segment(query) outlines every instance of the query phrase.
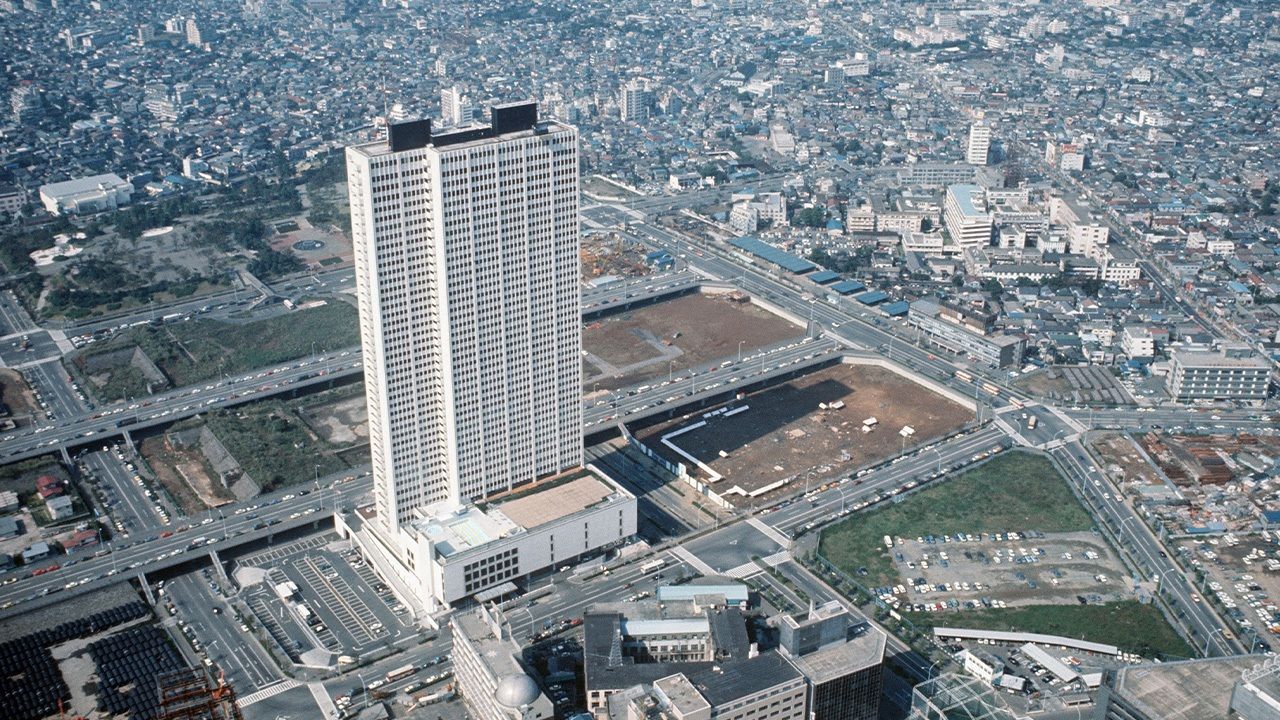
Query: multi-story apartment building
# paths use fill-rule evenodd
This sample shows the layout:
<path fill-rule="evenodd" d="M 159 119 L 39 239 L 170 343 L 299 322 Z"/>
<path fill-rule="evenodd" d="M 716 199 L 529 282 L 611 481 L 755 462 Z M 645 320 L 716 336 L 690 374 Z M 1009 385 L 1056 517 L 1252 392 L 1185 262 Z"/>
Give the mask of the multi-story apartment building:
<path fill-rule="evenodd" d="M 1183 402 L 1197 400 L 1239 400 L 1260 402 L 1266 399 L 1271 373 L 1271 364 L 1247 346 L 1230 346 L 1217 352 L 1176 350 L 1170 353 L 1169 392 L 1174 399 Z"/>
<path fill-rule="evenodd" d="M 966 162 L 972 165 L 986 165 L 988 162 L 992 128 L 984 122 L 978 122 L 970 125 L 966 147 Z"/>
<path fill-rule="evenodd" d="M 983 248 L 991 242 L 993 231 L 993 218 L 987 207 L 984 190 L 980 186 L 969 184 L 958 184 L 947 187 L 943 210 L 944 225 L 953 242 L 963 248 Z"/>

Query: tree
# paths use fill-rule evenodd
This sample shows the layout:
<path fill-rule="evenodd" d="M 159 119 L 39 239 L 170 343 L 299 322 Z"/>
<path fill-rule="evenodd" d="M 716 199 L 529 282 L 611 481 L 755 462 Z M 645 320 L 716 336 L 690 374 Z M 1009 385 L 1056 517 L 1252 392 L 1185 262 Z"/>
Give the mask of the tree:
<path fill-rule="evenodd" d="M 825 225 L 826 219 L 826 213 L 823 208 L 815 207 L 808 207 L 794 212 L 792 216 L 792 224 L 805 227 L 821 227 Z"/>

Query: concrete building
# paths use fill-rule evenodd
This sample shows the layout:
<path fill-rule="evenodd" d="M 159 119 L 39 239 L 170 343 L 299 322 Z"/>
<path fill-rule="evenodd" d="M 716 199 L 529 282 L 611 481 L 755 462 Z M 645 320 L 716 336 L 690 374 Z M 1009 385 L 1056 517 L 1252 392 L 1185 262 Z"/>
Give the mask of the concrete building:
<path fill-rule="evenodd" d="M 470 124 L 474 120 L 475 110 L 472 104 L 457 86 L 451 86 L 441 89 L 441 115 L 444 125 L 453 127 Z"/>
<path fill-rule="evenodd" d="M 991 134 L 992 130 L 990 126 L 981 121 L 970 125 L 966 147 L 966 162 L 972 165 L 988 165 Z"/>
<path fill-rule="evenodd" d="M 394 590 L 414 607 L 430 612 L 457 605 L 470 597 L 483 602 L 516 591 L 516 583 L 543 569 L 570 564 L 584 556 L 616 547 L 636 532 L 636 498 L 592 465 L 519 488 L 482 505 L 439 506 L 423 510 L 413 522 L 401 524 L 394 535 L 386 535 L 374 508 L 338 516 L 338 533 L 350 538 Z"/>
<path fill-rule="evenodd" d="M 1099 720 L 1162 720 L 1173 717 L 1197 720 L 1273 720 L 1280 715 L 1280 684 L 1274 660 L 1260 663 L 1260 655 L 1245 655 L 1162 663 L 1147 663 L 1126 667 L 1107 673 L 1097 695 L 1094 719 Z"/>
<path fill-rule="evenodd" d="M 1126 326 L 1121 335 L 1121 349 L 1129 358 L 1134 359 L 1150 358 L 1154 357 L 1155 351 L 1154 335 L 1149 328 L 1138 326 Z"/>
<path fill-rule="evenodd" d="M 47 211 L 55 215 L 91 213 L 115 209 L 130 202 L 134 186 L 114 174 L 109 173 L 43 185 L 38 189 L 41 201 Z"/>
<path fill-rule="evenodd" d="M 972 355 L 980 362 L 992 367 L 1007 367 L 1021 364 L 1026 342 L 1026 338 L 995 332 L 993 315 L 950 304 L 921 299 L 911 303 L 908 315 L 908 322 L 921 330 L 923 339 L 933 345 L 957 354 Z"/>
<path fill-rule="evenodd" d="M 534 103 L 493 107 L 493 126 L 433 134 L 428 120 L 392 125 L 388 140 L 347 148 L 348 176 L 376 507 L 388 531 L 413 519 L 417 510 L 445 501 L 457 505 L 582 464 L 577 132 L 557 122 L 539 122 Z"/>
<path fill-rule="evenodd" d="M 943 209 L 943 219 L 944 225 L 953 242 L 963 248 L 983 248 L 991 242 L 994 227 L 992 215 L 988 210 L 983 188 L 970 184 L 949 185 L 946 192 Z"/>
<path fill-rule="evenodd" d="M 1169 392 L 1174 399 L 1181 402 L 1197 400 L 1240 400 L 1260 402 L 1266 399 L 1272 365 L 1247 346 L 1230 346 L 1216 352 L 1177 350 L 1170 353 Z"/>
<path fill-rule="evenodd" d="M 470 716 L 478 720 L 542 720 L 554 717 L 554 707 L 535 681 L 524 669 L 518 659 L 521 652 L 519 644 L 511 637 L 510 628 L 500 608 L 481 605 L 475 612 L 455 613 L 450 620 L 453 642 L 452 660 L 460 694 Z"/>
<path fill-rule="evenodd" d="M 620 117 L 623 121 L 632 122 L 643 122 L 648 120 L 653 103 L 653 93 L 647 79 L 638 78 L 629 81 L 620 89 L 619 98 Z"/>
<path fill-rule="evenodd" d="M 979 649 L 964 649 L 957 656 L 966 672 L 984 682 L 992 685 L 996 678 L 1004 673 L 1004 662 Z"/>
<path fill-rule="evenodd" d="M 635 532 L 635 498 L 595 468 L 583 468 L 577 132 L 572 126 L 538 119 L 535 103 L 493 106 L 490 124 L 434 133 L 429 119 L 392 125 L 387 140 L 347 148 L 348 179 L 374 490 L 374 506 L 340 522 L 402 597 L 426 611 L 514 590 L 513 580 L 615 544 Z"/>
<path fill-rule="evenodd" d="M 781 634 L 779 653 L 789 660 L 804 676 L 809 686 L 808 708 L 810 720 L 874 720 L 879 717 L 883 661 L 887 638 L 884 633 L 865 622 L 855 620 L 839 602 L 832 601 L 821 606 L 811 607 L 807 615 L 799 618 L 786 614 L 777 619 Z"/>
<path fill-rule="evenodd" d="M 0 213 L 16 214 L 26 205 L 26 194 L 21 188 L 9 185 L 0 185 Z"/>

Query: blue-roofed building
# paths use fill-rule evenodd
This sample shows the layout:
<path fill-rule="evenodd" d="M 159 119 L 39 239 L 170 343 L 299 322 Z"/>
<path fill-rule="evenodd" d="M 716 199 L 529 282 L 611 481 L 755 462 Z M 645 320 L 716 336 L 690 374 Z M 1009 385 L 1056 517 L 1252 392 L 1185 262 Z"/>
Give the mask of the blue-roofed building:
<path fill-rule="evenodd" d="M 748 600 L 748 590 L 747 586 L 740 584 L 708 585 L 685 584 L 679 585 L 659 586 L 656 591 L 657 600 L 661 603 L 668 603 L 680 601 L 690 601 L 711 596 L 723 596 L 726 605 L 736 607 L 746 607 Z"/>
<path fill-rule="evenodd" d="M 818 267 L 813 263 L 798 256 L 778 249 L 757 239 L 748 237 L 733 238 L 729 242 L 736 247 L 764 260 L 796 274 L 806 273 Z"/>
<path fill-rule="evenodd" d="M 843 295 L 847 295 L 864 290 L 866 286 L 860 282 L 855 280 L 845 280 L 831 286 L 831 290 Z"/>
<path fill-rule="evenodd" d="M 909 311 L 910 304 L 904 300 L 899 300 L 884 305 L 881 309 L 888 317 L 896 317 L 905 316 Z"/>
<path fill-rule="evenodd" d="M 819 284 L 825 284 L 834 282 L 840 279 L 839 275 L 833 271 L 827 270 L 821 270 L 810 275 L 807 279 Z"/>
<path fill-rule="evenodd" d="M 889 297 L 885 292 L 877 290 L 873 290 L 857 295 L 855 299 L 864 304 L 869 306 L 873 306 L 886 301 Z"/>

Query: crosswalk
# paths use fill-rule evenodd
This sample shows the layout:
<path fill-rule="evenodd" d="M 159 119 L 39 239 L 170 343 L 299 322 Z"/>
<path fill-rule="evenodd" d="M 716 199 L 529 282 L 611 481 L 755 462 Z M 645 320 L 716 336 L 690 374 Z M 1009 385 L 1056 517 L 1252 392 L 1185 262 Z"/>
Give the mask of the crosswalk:
<path fill-rule="evenodd" d="M 792 540 L 759 518 L 753 516 L 748 519 L 748 524 L 755 528 L 778 544 L 782 548 L 787 549 L 791 547 Z"/>
<path fill-rule="evenodd" d="M 764 568 L 761 563 L 771 568 L 792 559 L 791 552 L 784 550 L 754 561 L 744 563 L 724 573 L 726 577 L 737 579 L 744 579 L 755 575 L 764 572 Z"/>
<path fill-rule="evenodd" d="M 290 679 L 285 679 L 276 683 L 269 685 L 241 698 L 239 704 L 241 708 L 245 708 L 297 687 L 303 683 Z"/>
<path fill-rule="evenodd" d="M 717 571 L 685 548 L 680 546 L 671 548 L 670 553 L 678 559 L 686 563 L 702 574 L 707 576 L 720 574 Z"/>

